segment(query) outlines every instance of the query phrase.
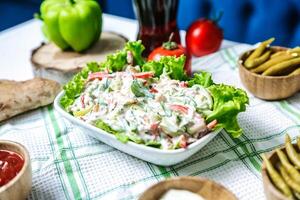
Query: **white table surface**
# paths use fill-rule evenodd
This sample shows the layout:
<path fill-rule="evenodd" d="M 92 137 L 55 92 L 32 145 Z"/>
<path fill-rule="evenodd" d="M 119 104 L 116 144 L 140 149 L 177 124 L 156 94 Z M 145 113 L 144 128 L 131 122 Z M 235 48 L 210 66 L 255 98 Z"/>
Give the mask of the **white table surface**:
<path fill-rule="evenodd" d="M 41 31 L 41 22 L 35 19 L 33 19 L 28 21 L 6 30 L 0 32 L 0 59 L 1 63 L 0 68 L 0 79 L 21 80 L 27 80 L 33 77 L 32 67 L 30 61 L 31 51 L 38 46 L 45 40 Z M 104 14 L 103 27 L 103 31 L 112 31 L 117 32 L 125 36 L 130 40 L 135 40 L 137 32 L 138 24 L 136 20 L 129 19 L 106 14 Z M 227 48 L 237 43 L 225 40 L 224 40 L 221 48 Z M 184 40 L 185 31 L 181 31 L 182 42 Z"/>

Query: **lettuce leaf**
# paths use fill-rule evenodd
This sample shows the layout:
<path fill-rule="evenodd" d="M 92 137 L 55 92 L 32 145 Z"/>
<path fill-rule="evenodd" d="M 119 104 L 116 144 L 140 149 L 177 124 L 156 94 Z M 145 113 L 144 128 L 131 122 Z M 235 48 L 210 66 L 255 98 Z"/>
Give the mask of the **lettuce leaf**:
<path fill-rule="evenodd" d="M 163 68 L 164 73 L 168 74 L 170 78 L 183 81 L 187 79 L 187 76 L 184 70 L 184 67 L 186 58 L 183 54 L 179 57 L 169 56 L 161 57 L 160 61 L 164 66 L 164 70 Z"/>
<path fill-rule="evenodd" d="M 123 143 L 125 143 L 129 141 L 129 140 L 134 142 L 138 144 L 144 143 L 144 140 L 139 136 L 135 133 L 133 132 L 126 134 L 125 132 L 117 131 L 113 129 L 107 124 L 100 119 L 96 120 L 95 120 L 93 124 L 98 128 L 99 128 L 111 134 L 115 135 L 116 138 Z"/>
<path fill-rule="evenodd" d="M 248 96 L 244 90 L 236 88 L 232 86 L 221 84 L 216 84 L 208 87 L 208 89 L 213 98 L 214 103 L 212 112 L 206 117 L 207 122 L 211 122 L 215 119 L 219 122 L 215 128 L 223 128 L 234 137 L 238 137 L 242 134 L 242 129 L 240 128 L 237 119 L 237 114 L 246 110 L 246 106 L 249 102 Z"/>
<path fill-rule="evenodd" d="M 105 61 L 99 64 L 95 62 L 87 63 L 87 66 L 82 69 L 82 71 L 75 75 L 64 87 L 65 95 L 61 98 L 60 102 L 63 107 L 67 110 L 69 106 L 73 104 L 75 100 L 80 94 L 83 91 L 85 83 L 89 73 L 101 71 L 108 69 L 110 72 L 123 71 L 126 66 L 127 62 L 127 52 L 130 51 L 133 56 L 134 64 L 144 65 L 144 61 L 142 57 L 142 53 L 144 49 L 144 47 L 140 41 L 135 41 L 133 42 L 128 42 L 125 46 L 123 50 L 118 51 L 115 53 L 107 56 Z"/>
<path fill-rule="evenodd" d="M 189 80 L 188 81 L 188 86 L 191 87 L 196 84 L 200 85 L 206 88 L 212 85 L 214 85 L 214 82 L 213 82 L 211 73 L 203 71 L 197 73 L 196 74 L 195 72 L 193 78 Z"/>
<path fill-rule="evenodd" d="M 150 71 L 154 73 L 155 77 L 159 77 L 163 72 L 164 65 L 163 64 L 163 63 L 156 61 L 149 61 L 142 66 L 142 71 L 145 72 Z"/>
<path fill-rule="evenodd" d="M 216 129 L 223 128 L 234 137 L 238 137 L 241 135 L 242 131 L 238 124 L 237 117 L 238 113 L 242 112 L 246 110 L 246 106 L 249 102 L 248 96 L 247 96 L 246 92 L 241 89 L 236 88 L 232 86 L 221 84 L 215 84 L 212 79 L 211 73 L 202 71 L 198 73 L 195 73 L 193 77 L 188 82 L 188 86 L 191 87 L 196 84 L 207 88 L 212 96 L 214 102 L 213 106 L 213 110 L 210 112 L 206 112 L 207 116 L 206 115 L 206 120 L 208 123 L 216 119 L 218 122 Z"/>
<path fill-rule="evenodd" d="M 134 65 L 136 65 L 143 66 L 145 62 L 145 61 L 142 56 L 142 52 L 146 49 L 145 48 L 142 44 L 141 40 L 137 40 L 139 41 L 135 41 L 126 43 L 125 48 L 126 53 L 128 51 L 130 51 L 132 53 L 133 57 Z"/>
<path fill-rule="evenodd" d="M 84 88 L 85 80 L 87 79 L 89 72 L 96 72 L 100 70 L 100 66 L 96 63 L 94 62 L 90 62 L 92 63 L 88 63 L 86 67 L 82 69 L 82 71 L 75 75 L 72 80 L 67 83 L 63 88 L 65 91 L 65 95 L 61 98 L 60 102 L 61 104 L 65 109 L 72 105 L 76 97 L 77 98 L 78 97 Z"/>
<path fill-rule="evenodd" d="M 168 75 L 170 78 L 178 80 L 187 80 L 187 76 L 184 70 L 184 66 L 186 57 L 183 55 L 179 57 L 171 56 L 162 56 L 159 61 L 150 61 L 143 65 L 142 70 L 143 71 L 150 71 L 154 72 L 155 76 L 158 77 L 162 74 L 164 73 Z"/>
<path fill-rule="evenodd" d="M 123 71 L 125 66 L 126 66 L 127 62 L 127 52 L 123 50 L 121 51 L 117 51 L 116 53 L 109 55 L 106 57 L 106 61 L 100 64 L 104 69 L 108 69 L 110 72 Z"/>

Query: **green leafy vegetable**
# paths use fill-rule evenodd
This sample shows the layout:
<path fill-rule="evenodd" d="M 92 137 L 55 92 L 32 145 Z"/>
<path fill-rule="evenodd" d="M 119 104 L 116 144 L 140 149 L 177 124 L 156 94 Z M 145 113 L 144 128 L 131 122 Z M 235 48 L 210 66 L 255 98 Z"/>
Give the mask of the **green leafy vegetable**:
<path fill-rule="evenodd" d="M 96 126 L 96 127 L 101 129 L 111 134 L 115 135 L 116 138 L 123 143 L 126 143 L 129 139 L 129 138 L 126 134 L 126 133 L 118 131 L 117 131 L 113 129 L 107 124 L 100 119 L 94 121 L 94 126 Z"/>
<path fill-rule="evenodd" d="M 88 63 L 86 67 L 82 69 L 82 71 L 75 75 L 72 80 L 67 83 L 63 88 L 65 90 L 65 94 L 60 101 L 61 105 L 65 108 L 67 108 L 71 105 L 72 105 L 76 97 L 78 97 L 82 91 L 89 72 L 96 72 L 100 70 L 100 66 L 97 63 L 93 62 L 92 63 Z"/>
<path fill-rule="evenodd" d="M 123 71 L 126 66 L 127 62 L 127 52 L 130 51 L 133 57 L 134 64 L 137 65 L 142 66 L 145 62 L 142 56 L 142 53 L 144 50 L 145 49 L 141 42 L 142 41 L 136 41 L 132 42 L 127 42 L 123 50 L 118 51 L 115 53 L 107 56 L 106 61 L 103 63 L 102 64 L 106 70 L 107 69 L 108 69 L 113 72 L 119 71 Z"/>
<path fill-rule="evenodd" d="M 127 61 L 126 56 L 127 58 L 127 52 L 123 50 L 122 51 L 118 51 L 115 53 L 107 56 L 106 60 L 105 62 L 100 64 L 105 69 L 107 69 L 112 72 L 121 71 L 123 70 L 126 65 Z"/>
<path fill-rule="evenodd" d="M 94 121 L 94 126 L 95 126 L 107 132 L 115 135 L 119 133 L 119 132 L 113 129 L 107 124 L 100 119 Z"/>
<path fill-rule="evenodd" d="M 193 78 L 188 81 L 188 86 L 191 87 L 196 84 L 201 85 L 206 88 L 214 84 L 213 80 L 212 79 L 211 73 L 203 71 L 202 71 L 198 73 L 195 73 L 193 77 Z"/>
<path fill-rule="evenodd" d="M 131 52 L 133 56 L 133 60 L 135 65 L 143 66 L 143 65 L 145 62 L 142 56 L 142 52 L 143 52 L 145 48 L 142 44 L 141 40 L 137 41 L 131 42 L 126 43 L 125 48 L 126 53 L 128 51 L 130 51 Z"/>
<path fill-rule="evenodd" d="M 157 77 L 159 77 L 163 72 L 164 65 L 160 62 L 156 61 L 151 60 L 153 61 L 150 61 L 144 64 L 142 68 L 142 71 L 146 72 L 149 71 L 154 72 L 154 75 Z"/>
<path fill-rule="evenodd" d="M 184 68 L 186 57 L 183 55 L 181 55 L 181 56 L 177 58 L 173 56 L 169 56 L 161 57 L 160 61 L 164 66 L 164 72 L 168 74 L 170 78 L 183 81 L 187 79 L 187 76 L 184 70 Z"/>
<path fill-rule="evenodd" d="M 158 77 L 163 73 L 166 73 L 170 78 L 178 80 L 186 80 L 187 78 L 187 76 L 184 70 L 185 59 L 186 59 L 184 55 L 183 55 L 179 57 L 171 56 L 165 56 L 161 57 L 159 61 L 150 61 L 143 65 L 142 70 L 145 71 L 150 71 L 154 72 L 155 76 Z"/>
<path fill-rule="evenodd" d="M 223 128 L 234 137 L 238 137 L 241 135 L 242 131 L 238 124 L 237 117 L 238 113 L 242 112 L 246 110 L 246 105 L 249 101 L 248 97 L 245 91 L 234 87 L 222 84 L 215 84 L 212 79 L 211 73 L 202 71 L 203 72 L 195 73 L 194 76 L 188 82 L 188 86 L 191 87 L 196 84 L 204 87 L 208 89 L 214 101 L 213 107 L 213 111 L 205 111 L 206 119 L 207 122 L 210 122 L 216 119 L 218 123 L 215 129 L 219 128 Z"/>
<path fill-rule="evenodd" d="M 127 61 L 127 51 L 130 51 L 132 53 L 135 64 L 143 65 L 144 61 L 142 57 L 142 53 L 144 49 L 144 47 L 140 41 L 136 41 L 132 42 L 128 42 L 125 46 L 124 49 L 113 54 L 107 56 L 105 61 L 99 64 L 94 62 L 88 63 L 86 67 L 82 69 L 82 71 L 75 75 L 64 87 L 65 94 L 60 101 L 61 105 L 66 109 L 73 104 L 76 97 L 78 97 L 84 88 L 85 83 L 89 73 L 97 72 L 99 71 L 103 71 L 107 69 L 112 72 L 121 71 L 126 67 Z"/>
<path fill-rule="evenodd" d="M 242 112 L 246 110 L 246 106 L 249 102 L 248 96 L 244 90 L 236 88 L 232 86 L 220 84 L 209 86 L 208 89 L 212 95 L 214 102 L 212 111 L 207 117 L 206 119 L 209 123 L 215 119 L 219 122 L 215 128 L 223 128 L 234 137 L 238 137 L 241 135 L 242 131 L 238 124 L 237 119 L 238 112 Z"/>
<path fill-rule="evenodd" d="M 143 139 L 140 137 L 135 133 L 130 133 L 128 134 L 129 140 L 130 140 L 138 144 L 144 143 Z"/>
<path fill-rule="evenodd" d="M 206 120 L 208 123 L 216 119 L 219 122 L 215 128 L 223 128 L 234 137 L 239 137 L 242 131 L 238 124 L 237 119 L 238 113 L 245 111 L 246 105 L 249 101 L 248 97 L 245 91 L 231 86 L 220 84 L 214 84 L 210 73 L 202 71 L 194 74 L 193 78 L 188 78 L 184 71 L 185 57 L 183 56 L 177 58 L 169 56 L 167 57 L 163 57 L 158 61 L 151 61 L 146 63 L 142 57 L 142 53 L 144 48 L 140 41 L 129 42 L 125 45 L 124 49 L 108 56 L 104 62 L 99 64 L 95 63 L 88 63 L 86 67 L 80 72 L 73 77 L 73 79 L 64 86 L 65 94 L 62 98 L 60 104 L 66 109 L 73 104 L 76 98 L 80 95 L 84 88 L 86 80 L 89 74 L 107 69 L 112 72 L 123 71 L 127 64 L 127 52 L 130 51 L 133 57 L 133 64 L 140 65 L 143 71 L 152 71 L 158 77 L 163 74 L 167 74 L 172 79 L 183 81 L 187 81 L 189 87 L 196 85 L 200 85 L 209 90 L 214 102 L 212 111 L 205 111 Z M 115 135 L 120 141 L 125 142 L 129 140 L 138 143 L 145 143 L 137 134 L 128 134 L 114 130 L 107 124 L 100 120 L 94 122 L 95 126 L 107 132 Z M 153 94 L 140 82 L 138 80 L 134 80 L 131 86 L 131 90 L 136 97 L 148 97 L 153 98 Z M 144 145 L 159 147 L 162 145 L 157 141 L 147 141 Z"/>
<path fill-rule="evenodd" d="M 125 134 L 127 133 L 121 132 L 117 132 L 119 133 L 115 134 L 115 136 L 119 141 L 123 143 L 127 143 L 129 139 L 129 137 Z"/>
<path fill-rule="evenodd" d="M 132 84 L 131 85 L 131 90 L 133 94 L 137 97 L 146 97 L 153 98 L 153 94 L 151 94 L 147 88 L 143 86 L 141 82 L 137 80 L 133 80 Z"/>
<path fill-rule="evenodd" d="M 161 147 L 161 143 L 159 141 L 155 140 L 150 140 L 146 142 L 145 145 L 148 146 L 154 147 L 158 148 Z"/>

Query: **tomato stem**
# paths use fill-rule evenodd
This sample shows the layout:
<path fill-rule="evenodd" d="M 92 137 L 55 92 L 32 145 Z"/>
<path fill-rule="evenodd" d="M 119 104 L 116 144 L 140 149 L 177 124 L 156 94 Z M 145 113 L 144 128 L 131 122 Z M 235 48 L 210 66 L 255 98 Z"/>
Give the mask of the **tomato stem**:
<path fill-rule="evenodd" d="M 71 4 L 75 4 L 75 0 L 69 0 Z"/>
<path fill-rule="evenodd" d="M 217 24 L 218 24 L 222 17 L 224 13 L 222 9 L 221 11 L 220 11 L 216 13 L 214 13 L 214 15 L 212 19 L 213 22 Z"/>
<path fill-rule="evenodd" d="M 174 36 L 174 32 L 172 32 L 169 37 L 168 42 L 164 42 L 162 46 L 164 47 L 162 48 L 169 50 L 173 50 L 178 48 L 178 44 L 176 42 L 172 41 Z"/>

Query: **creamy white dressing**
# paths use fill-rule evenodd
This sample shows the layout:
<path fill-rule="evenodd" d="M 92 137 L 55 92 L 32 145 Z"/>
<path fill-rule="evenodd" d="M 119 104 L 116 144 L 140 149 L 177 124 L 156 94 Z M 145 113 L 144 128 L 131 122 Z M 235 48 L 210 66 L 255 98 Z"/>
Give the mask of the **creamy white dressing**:
<path fill-rule="evenodd" d="M 201 196 L 193 192 L 186 190 L 170 189 L 159 199 L 162 200 L 206 200 Z"/>
<path fill-rule="evenodd" d="M 167 149 L 182 148 L 182 142 L 192 143 L 198 139 L 198 133 L 206 130 L 206 124 L 201 111 L 211 111 L 213 103 L 212 99 L 208 91 L 204 88 L 198 85 L 189 88 L 185 86 L 183 82 L 172 80 L 163 74 L 159 79 L 155 78 L 151 79 L 134 78 L 132 69 L 124 72 L 118 72 L 113 74 L 109 77 L 103 78 L 102 80 L 96 79 L 87 82 L 84 90 L 80 96 L 76 99 L 70 110 L 75 116 L 93 125 L 95 121 L 100 119 L 116 131 L 122 132 L 128 134 L 135 134 L 146 143 L 150 141 L 155 141 L 161 144 L 160 148 Z M 143 85 L 150 95 L 141 97 L 136 97 L 131 87 L 135 79 Z"/>

